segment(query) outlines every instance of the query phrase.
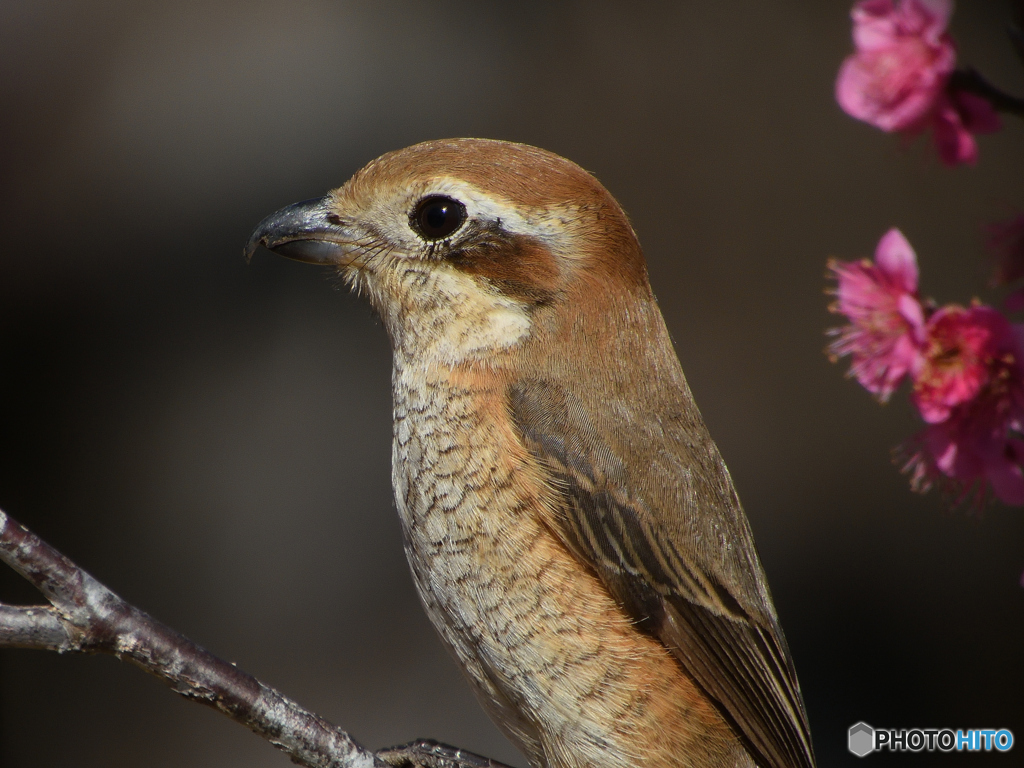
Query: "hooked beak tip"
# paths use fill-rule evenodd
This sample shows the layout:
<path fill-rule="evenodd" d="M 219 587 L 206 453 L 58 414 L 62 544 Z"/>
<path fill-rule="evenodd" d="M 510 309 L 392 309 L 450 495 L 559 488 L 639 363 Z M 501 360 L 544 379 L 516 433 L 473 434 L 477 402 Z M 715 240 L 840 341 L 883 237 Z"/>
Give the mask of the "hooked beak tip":
<path fill-rule="evenodd" d="M 251 263 L 254 252 L 263 244 L 263 238 L 258 236 L 258 232 L 254 231 L 247 242 L 243 250 L 243 255 L 247 264 Z"/>

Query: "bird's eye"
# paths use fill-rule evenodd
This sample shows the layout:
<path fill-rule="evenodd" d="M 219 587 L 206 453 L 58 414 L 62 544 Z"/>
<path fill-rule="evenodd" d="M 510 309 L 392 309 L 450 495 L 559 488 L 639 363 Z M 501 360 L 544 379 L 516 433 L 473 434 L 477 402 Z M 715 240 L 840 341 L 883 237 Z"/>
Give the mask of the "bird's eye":
<path fill-rule="evenodd" d="M 427 240 L 441 240 L 451 235 L 462 225 L 466 218 L 466 210 L 464 205 L 458 201 L 449 197 L 440 195 L 433 195 L 425 198 L 418 203 L 411 216 L 411 222 L 414 228 Z"/>

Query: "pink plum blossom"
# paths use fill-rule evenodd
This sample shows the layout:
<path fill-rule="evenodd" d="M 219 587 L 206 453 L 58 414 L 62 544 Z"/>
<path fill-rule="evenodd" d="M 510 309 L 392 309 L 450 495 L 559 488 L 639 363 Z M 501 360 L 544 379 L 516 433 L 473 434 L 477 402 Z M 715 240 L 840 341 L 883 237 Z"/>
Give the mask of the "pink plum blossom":
<path fill-rule="evenodd" d="M 977 150 L 973 135 L 999 129 L 999 119 L 990 103 L 981 97 L 959 91 L 951 93 L 946 89 L 956 61 L 956 48 L 946 29 L 952 10 L 952 0 L 863 0 L 852 8 L 853 35 L 856 51 L 844 61 L 836 81 L 835 92 L 838 103 L 850 115 L 886 131 L 916 135 L 931 127 L 939 157 L 948 165 L 976 162 Z"/>
<path fill-rule="evenodd" d="M 911 475 L 911 488 L 922 493 L 937 485 L 944 489 L 959 503 L 976 494 L 977 502 L 982 501 L 989 484 L 997 498 L 1007 504 L 1024 505 L 1024 442 L 1006 435 L 1006 426 L 995 411 L 984 403 L 967 403 L 948 421 L 930 426 L 913 438 L 902 450 L 911 454 L 903 469 Z"/>
<path fill-rule="evenodd" d="M 851 13 L 854 25 L 853 34 L 856 52 L 843 62 L 836 84 L 836 97 L 843 109 L 851 115 L 886 131 L 900 131 L 917 128 L 929 117 L 943 92 L 956 61 L 955 47 L 946 30 L 953 3 L 922 0 L 900 0 L 896 6 L 891 0 L 866 0 L 855 5 Z"/>
<path fill-rule="evenodd" d="M 996 285 L 1012 283 L 1024 277 L 1024 212 L 1007 220 L 992 223 L 986 227 L 986 244 L 996 257 L 996 271 L 992 282 Z M 1024 289 L 1019 289 L 1006 299 L 1005 306 L 1008 311 L 1024 310 Z"/>
<path fill-rule="evenodd" d="M 1001 355 L 1013 355 L 1015 341 L 1010 324 L 1003 315 L 988 306 L 975 306 L 968 309 L 951 305 L 936 311 L 927 322 L 925 351 L 913 377 L 913 399 L 925 421 L 929 423 L 938 423 L 946 420 L 954 407 L 975 398 L 991 378 L 1004 371 L 1005 365 L 1000 359 Z"/>
<path fill-rule="evenodd" d="M 908 458 L 903 469 L 911 474 L 911 483 L 915 490 L 924 491 L 937 484 L 950 491 L 960 502 L 975 493 L 980 502 L 989 484 L 997 498 L 1008 504 L 1024 505 L 1024 441 L 1020 440 L 1024 417 L 1024 357 L 1021 353 L 1022 326 L 1014 324 L 1008 334 L 996 340 L 997 354 L 990 362 L 987 379 L 975 396 L 952 408 L 944 421 L 930 425 L 901 448 Z"/>
<path fill-rule="evenodd" d="M 852 356 L 850 373 L 863 386 L 884 402 L 900 384 L 904 377 L 918 366 L 922 358 L 924 335 L 924 313 L 917 295 L 918 272 L 915 253 L 899 229 L 892 229 L 883 236 L 876 249 L 875 261 L 843 262 L 833 260 L 829 266 L 837 278 L 836 299 L 830 310 L 848 317 L 850 323 L 830 332 L 837 337 L 827 349 L 833 357 Z"/>
<path fill-rule="evenodd" d="M 912 380 L 912 399 L 928 426 L 899 449 L 914 489 L 922 491 L 938 484 L 962 500 L 974 495 L 980 501 L 989 490 L 1007 504 L 1024 505 L 1024 325 L 1012 324 L 997 310 L 977 303 L 967 308 L 950 304 L 937 310 L 919 300 L 917 263 L 913 249 L 898 229 L 892 229 L 881 238 L 873 261 L 829 263 L 838 283 L 832 311 L 844 315 L 850 323 L 831 332 L 836 338 L 828 349 L 833 356 L 851 355 L 851 375 L 884 402 L 907 376 Z"/>
<path fill-rule="evenodd" d="M 936 105 L 932 120 L 934 142 L 940 158 L 946 165 L 953 166 L 964 163 L 973 165 L 977 160 L 978 152 L 974 134 L 992 133 L 1000 129 L 1001 123 L 998 115 L 988 100 L 976 95 L 962 91 L 956 91 L 946 94 L 942 94 Z"/>

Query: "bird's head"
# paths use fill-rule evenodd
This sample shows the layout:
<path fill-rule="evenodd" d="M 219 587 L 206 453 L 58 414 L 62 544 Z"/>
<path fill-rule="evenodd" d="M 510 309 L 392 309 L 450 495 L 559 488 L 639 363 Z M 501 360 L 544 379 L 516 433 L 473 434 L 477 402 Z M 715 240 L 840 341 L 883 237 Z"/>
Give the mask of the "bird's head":
<path fill-rule="evenodd" d="M 395 349 L 453 364 L 489 359 L 537 334 L 540 327 L 575 325 L 577 316 L 608 314 L 614 305 L 650 297 L 644 261 L 637 240 L 621 207 L 593 176 L 563 157 L 529 146 L 492 140 L 460 139 L 424 143 L 383 155 L 360 170 L 346 184 L 323 197 L 295 204 L 268 216 L 255 230 L 245 250 L 249 256 L 261 245 L 289 258 L 336 267 L 355 288 L 367 293 L 387 325 Z"/>

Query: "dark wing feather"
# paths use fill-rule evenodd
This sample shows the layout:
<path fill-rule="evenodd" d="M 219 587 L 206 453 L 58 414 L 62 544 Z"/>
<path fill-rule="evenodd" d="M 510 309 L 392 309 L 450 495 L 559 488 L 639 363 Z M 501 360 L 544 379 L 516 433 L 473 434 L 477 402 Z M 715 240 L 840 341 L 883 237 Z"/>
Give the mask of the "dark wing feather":
<path fill-rule="evenodd" d="M 546 383 L 518 384 L 509 391 L 509 409 L 527 448 L 541 464 L 559 497 L 555 531 L 582 562 L 593 569 L 639 626 L 660 639 L 711 698 L 747 745 L 756 762 L 765 768 L 812 768 L 814 762 L 808 724 L 793 665 L 770 601 L 746 522 L 725 475 L 733 510 L 727 515 L 715 509 L 657 509 L 675 496 L 661 492 L 644 493 L 646 475 L 664 483 L 666 473 L 631 464 L 628 438 L 623 442 L 587 421 L 583 408 L 568 392 Z M 700 540 L 712 538 L 675 521 L 696 511 L 703 516 L 723 516 L 710 527 L 726 531 L 735 541 L 731 551 L 708 554 Z M 677 452 L 661 465 L 675 466 L 688 457 L 685 434 L 676 435 L 671 423 L 659 418 L 658 429 L 645 430 L 665 444 L 645 447 L 644 454 Z M 701 493 L 689 493 L 684 499 L 701 499 Z M 724 562 L 729 558 L 747 559 L 739 564 Z M 736 578 L 737 571 L 751 578 L 744 582 Z M 676 483 L 696 482 L 681 476 Z"/>

